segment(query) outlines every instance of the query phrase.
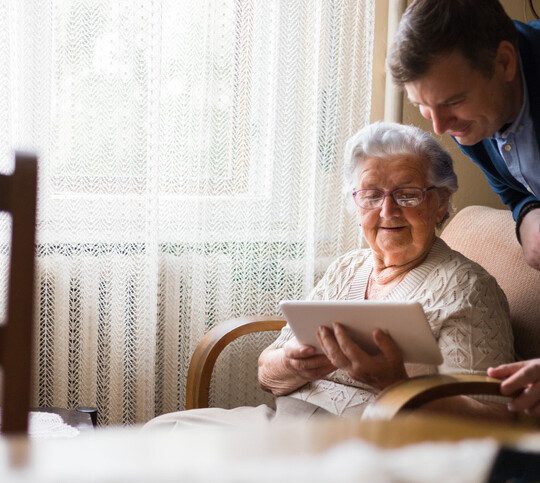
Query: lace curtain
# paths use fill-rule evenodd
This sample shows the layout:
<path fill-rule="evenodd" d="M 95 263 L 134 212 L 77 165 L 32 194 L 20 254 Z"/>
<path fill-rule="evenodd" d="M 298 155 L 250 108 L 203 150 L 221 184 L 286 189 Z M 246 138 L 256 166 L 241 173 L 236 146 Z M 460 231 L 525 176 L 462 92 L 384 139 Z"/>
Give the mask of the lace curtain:
<path fill-rule="evenodd" d="M 0 80 L 0 169 L 11 170 L 13 147 L 28 147 L 38 151 L 40 158 L 35 375 L 35 404 L 66 407 L 97 405 L 101 424 L 144 422 L 159 413 L 182 409 L 188 362 L 197 342 L 207 330 L 224 319 L 245 315 L 276 314 L 279 300 L 303 298 L 331 260 L 357 244 L 358 228 L 345 207 L 341 172 L 343 144 L 347 137 L 369 121 L 374 2 L 367 0 L 73 0 L 67 1 L 7 0 L 0 3 L 0 60 L 4 66 Z M 224 406 L 237 396 L 243 377 L 238 365 L 219 391 Z M 4 247 L 9 223 L 2 218 L 0 229 Z M 242 353 L 234 354 L 241 367 Z"/>

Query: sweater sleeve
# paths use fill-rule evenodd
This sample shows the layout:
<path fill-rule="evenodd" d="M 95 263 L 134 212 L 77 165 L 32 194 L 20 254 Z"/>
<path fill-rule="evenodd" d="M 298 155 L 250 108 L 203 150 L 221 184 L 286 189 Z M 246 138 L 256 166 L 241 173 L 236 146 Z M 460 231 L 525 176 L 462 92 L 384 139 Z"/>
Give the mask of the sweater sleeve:
<path fill-rule="evenodd" d="M 445 373 L 457 372 L 473 374 L 478 373 L 484 373 L 488 367 L 514 361 L 513 338 L 509 317 L 508 305 L 505 296 L 493 277 L 487 274 L 477 274 L 464 268 L 456 274 L 456 279 L 462 279 L 466 281 L 466 289 L 456 286 L 453 292 L 455 303 L 451 304 L 448 311 L 441 324 L 438 339 L 444 361 L 438 372 Z"/>

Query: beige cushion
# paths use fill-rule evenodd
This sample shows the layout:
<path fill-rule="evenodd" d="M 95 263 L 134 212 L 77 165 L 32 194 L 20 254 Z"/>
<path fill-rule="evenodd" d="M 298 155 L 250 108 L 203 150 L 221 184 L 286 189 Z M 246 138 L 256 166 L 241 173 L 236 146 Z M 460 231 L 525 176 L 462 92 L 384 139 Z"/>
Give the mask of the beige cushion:
<path fill-rule="evenodd" d="M 514 333 L 516 354 L 520 357 L 529 358 L 540 356 L 540 272 L 529 267 L 524 260 L 521 248 L 515 235 L 515 225 L 510 211 L 478 206 L 470 206 L 460 211 L 450 222 L 441 235 L 448 245 L 484 267 L 491 274 L 495 277 L 508 299 Z"/>

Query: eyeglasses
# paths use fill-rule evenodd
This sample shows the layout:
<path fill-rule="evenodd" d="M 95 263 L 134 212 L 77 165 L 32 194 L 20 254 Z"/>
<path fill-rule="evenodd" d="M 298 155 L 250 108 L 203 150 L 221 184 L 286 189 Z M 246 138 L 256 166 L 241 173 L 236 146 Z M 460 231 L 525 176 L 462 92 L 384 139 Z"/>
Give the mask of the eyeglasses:
<path fill-rule="evenodd" d="M 405 208 L 418 206 L 425 198 L 426 192 L 436 188 L 434 185 L 426 188 L 400 188 L 390 192 L 377 189 L 368 189 L 354 190 L 352 194 L 355 202 L 358 207 L 365 209 L 374 209 L 382 207 L 385 197 L 390 195 L 395 203 L 399 206 Z"/>

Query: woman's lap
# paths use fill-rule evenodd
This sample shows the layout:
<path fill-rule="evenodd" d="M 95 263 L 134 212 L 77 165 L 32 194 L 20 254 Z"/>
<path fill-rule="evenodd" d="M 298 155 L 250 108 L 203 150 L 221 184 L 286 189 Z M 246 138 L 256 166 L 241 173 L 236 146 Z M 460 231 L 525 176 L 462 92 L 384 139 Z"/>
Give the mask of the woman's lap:
<path fill-rule="evenodd" d="M 152 419 L 145 425 L 143 429 L 166 428 L 173 430 L 184 430 L 205 427 L 235 427 L 239 426 L 280 422 L 284 420 L 306 421 L 314 416 L 329 415 L 327 411 L 310 403 L 290 397 L 278 397 L 276 401 L 276 410 L 266 405 L 262 405 L 255 407 L 240 407 L 231 409 L 213 408 L 196 409 L 165 414 Z"/>

